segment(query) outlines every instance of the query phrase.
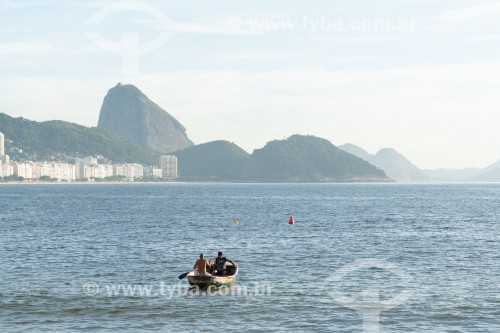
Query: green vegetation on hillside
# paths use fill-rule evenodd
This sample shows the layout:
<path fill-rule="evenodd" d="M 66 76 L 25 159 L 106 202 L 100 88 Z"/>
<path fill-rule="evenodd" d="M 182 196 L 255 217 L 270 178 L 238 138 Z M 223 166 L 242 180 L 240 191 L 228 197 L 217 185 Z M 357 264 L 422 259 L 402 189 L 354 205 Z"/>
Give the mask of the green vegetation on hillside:
<path fill-rule="evenodd" d="M 236 181 L 259 182 L 327 182 L 350 181 L 389 181 L 384 172 L 367 162 L 336 147 L 327 140 L 311 136 L 294 135 L 286 140 L 268 142 L 264 148 L 256 150 L 250 155 L 235 144 L 227 141 L 215 141 L 179 150 L 173 153 L 178 159 L 179 180 L 188 181 Z M 141 147 L 118 135 L 99 128 L 90 128 L 62 121 L 35 122 L 21 118 L 16 118 L 0 113 L 0 129 L 5 135 L 8 154 L 15 160 L 70 160 L 76 157 L 93 156 L 102 156 L 116 163 L 125 162 L 133 162 L 148 165 L 157 165 L 159 154 L 146 147 Z"/>
<path fill-rule="evenodd" d="M 0 112 L 0 129 L 5 135 L 7 149 L 12 158 L 18 160 L 27 159 L 50 160 L 56 156 L 64 156 L 71 158 L 78 156 L 96 156 L 101 155 L 116 163 L 125 162 L 135 162 L 150 165 L 157 165 L 159 154 L 145 147 L 141 147 L 118 135 L 99 128 L 91 128 L 62 121 L 35 122 L 21 118 L 13 118 Z"/>
<path fill-rule="evenodd" d="M 241 180 L 242 171 L 249 155 L 242 149 L 233 143 L 225 141 L 214 141 L 198 145 L 174 152 L 173 154 L 178 158 L 178 165 L 180 180 L 193 181 L 234 181 Z"/>
<path fill-rule="evenodd" d="M 269 142 L 264 148 L 255 150 L 251 156 L 235 144 L 224 141 L 215 141 L 195 146 L 174 152 L 178 159 L 178 163 L 180 180 L 191 181 L 236 181 L 259 182 L 325 182 L 348 181 L 389 181 L 384 172 L 369 163 L 339 149 L 326 140 L 312 136 L 305 136 L 295 135 L 286 140 Z"/>
<path fill-rule="evenodd" d="M 363 160 L 339 149 L 327 140 L 312 136 L 293 135 L 286 140 L 268 142 L 265 147 L 254 151 L 250 157 L 244 171 L 244 179 L 249 181 L 266 182 L 318 182 L 341 181 L 358 181 L 376 180 L 387 181 L 389 180 L 383 171 Z"/>

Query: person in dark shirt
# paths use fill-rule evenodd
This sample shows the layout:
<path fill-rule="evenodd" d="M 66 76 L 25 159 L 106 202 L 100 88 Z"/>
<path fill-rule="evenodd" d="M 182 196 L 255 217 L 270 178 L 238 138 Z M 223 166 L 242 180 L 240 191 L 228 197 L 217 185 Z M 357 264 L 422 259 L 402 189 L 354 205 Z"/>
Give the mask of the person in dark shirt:
<path fill-rule="evenodd" d="M 229 262 L 234 265 L 235 269 L 237 267 L 236 263 L 235 263 L 231 260 L 223 256 L 223 252 L 219 250 L 217 258 L 215 260 L 214 269 L 211 274 L 218 275 L 227 275 L 226 262 Z"/>

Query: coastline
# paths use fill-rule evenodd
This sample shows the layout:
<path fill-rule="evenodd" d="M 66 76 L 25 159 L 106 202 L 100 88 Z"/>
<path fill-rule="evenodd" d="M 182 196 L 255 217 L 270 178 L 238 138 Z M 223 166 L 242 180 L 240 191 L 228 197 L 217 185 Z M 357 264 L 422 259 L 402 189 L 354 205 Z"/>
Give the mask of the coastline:
<path fill-rule="evenodd" d="M 248 182 L 236 181 L 166 181 L 162 182 L 160 181 L 156 182 L 152 181 L 101 181 L 97 182 L 93 181 L 65 181 L 67 182 L 59 181 L 50 182 L 38 181 L 18 181 L 0 182 L 0 187 L 3 185 L 116 185 L 130 185 L 139 184 L 143 185 L 148 184 L 166 185 L 183 184 L 277 184 L 275 185 L 284 184 L 394 184 L 398 183 L 392 180 L 387 181 L 383 180 L 368 179 L 364 180 L 354 179 L 352 180 L 346 180 L 318 182 L 254 182 L 246 181 Z"/>
<path fill-rule="evenodd" d="M 19 181 L 17 182 L 0 182 L 0 187 L 3 185 L 122 185 L 145 184 L 152 184 L 165 185 L 180 184 L 184 184 L 187 182 L 138 182 L 104 182 L 106 181 L 100 182 L 81 182 L 77 181 L 65 182 L 49 182 L 37 181 L 25 182 Z"/>

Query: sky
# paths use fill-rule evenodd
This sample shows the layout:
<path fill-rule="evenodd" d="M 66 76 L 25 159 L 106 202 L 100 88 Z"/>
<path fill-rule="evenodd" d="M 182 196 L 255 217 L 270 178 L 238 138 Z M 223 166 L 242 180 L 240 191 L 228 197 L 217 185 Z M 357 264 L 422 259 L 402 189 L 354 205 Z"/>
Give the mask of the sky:
<path fill-rule="evenodd" d="M 234 142 L 250 153 L 273 140 L 280 140 L 295 134 L 313 135 L 327 139 L 336 145 L 352 143 L 372 153 L 387 147 L 394 148 L 423 169 L 478 167 L 486 167 L 500 158 L 500 1 L 482 0 L 278 0 L 270 1 L 248 0 L 104 1 L 0 0 L 0 113 L 40 121 L 57 119 L 96 127 L 102 101 L 108 90 L 119 82 L 133 84 L 187 127 L 187 135 L 196 144 L 222 139 Z"/>

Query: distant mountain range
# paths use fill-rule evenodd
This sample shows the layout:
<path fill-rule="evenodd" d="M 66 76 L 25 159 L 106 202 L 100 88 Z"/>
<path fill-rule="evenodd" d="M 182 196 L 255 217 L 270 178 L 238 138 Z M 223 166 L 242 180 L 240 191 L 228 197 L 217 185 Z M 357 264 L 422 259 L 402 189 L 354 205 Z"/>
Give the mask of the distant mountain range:
<path fill-rule="evenodd" d="M 434 182 L 438 181 L 443 182 L 500 182 L 500 160 L 496 163 L 484 169 L 476 168 L 454 169 L 421 170 L 401 154 L 391 148 L 385 148 L 380 150 L 374 155 L 370 154 L 362 148 L 349 143 L 338 147 L 379 167 L 384 170 L 388 177 L 399 182 Z"/>
<path fill-rule="evenodd" d="M 463 169 L 439 169 L 433 170 L 425 169 L 421 170 L 428 175 L 433 180 L 441 181 L 446 182 L 457 182 L 470 181 L 474 179 L 480 175 L 485 171 L 479 168 L 465 168 Z"/>
<path fill-rule="evenodd" d="M 500 160 L 497 161 L 497 162 L 491 165 L 486 168 L 477 176 L 472 179 L 473 181 L 484 182 L 500 182 Z"/>
<path fill-rule="evenodd" d="M 360 158 L 384 170 L 388 177 L 397 181 L 404 182 L 413 182 L 430 181 L 431 178 L 401 154 L 395 150 L 390 148 L 385 148 L 380 150 L 374 155 L 370 154 L 360 147 L 350 144 L 346 144 L 339 146 L 339 148 Z"/>
<path fill-rule="evenodd" d="M 100 155 L 115 162 L 135 162 L 147 165 L 158 165 L 158 156 L 169 153 L 177 156 L 180 180 L 193 181 L 293 182 L 403 181 L 408 182 L 451 181 L 500 181 L 500 161 L 485 169 L 443 170 L 421 170 L 401 154 L 390 148 L 382 149 L 374 155 L 353 144 L 347 144 L 337 147 L 327 140 L 313 136 L 293 135 L 287 139 L 268 142 L 264 147 L 249 154 L 235 144 L 223 140 L 194 145 L 186 134 L 186 128 L 172 116 L 152 101 L 135 86 L 119 84 L 108 91 L 102 105 L 97 128 L 90 128 L 62 121 L 35 122 L 21 118 L 16 118 L 0 113 L 0 132 L 5 133 L 7 153 L 15 160 L 70 160 L 76 157 Z"/>
<path fill-rule="evenodd" d="M 289 139 L 269 142 L 264 148 L 256 150 L 250 155 L 233 143 L 225 141 L 215 141 L 187 148 L 173 153 L 178 157 L 180 180 L 199 181 L 232 181 L 255 182 L 328 182 L 351 181 L 391 181 L 383 171 L 360 159 L 339 149 L 326 140 L 312 136 L 293 135 Z"/>
<path fill-rule="evenodd" d="M 256 182 L 310 182 L 365 181 L 390 181 L 383 171 L 363 160 L 341 150 L 326 140 L 312 136 L 293 135 L 289 139 L 269 142 L 264 148 L 255 150 L 251 155 L 235 144 L 225 141 L 216 141 L 193 146 L 173 152 L 178 158 L 180 180 L 191 181 L 233 181 Z M 13 160 L 61 160 L 70 161 L 77 157 L 100 155 L 115 162 L 136 162 L 147 165 L 157 165 L 159 153 L 147 147 L 142 147 L 123 137 L 100 128 L 90 128 L 62 121 L 37 122 L 0 114 L 0 131 L 4 133 L 7 140 L 7 151 Z"/>

